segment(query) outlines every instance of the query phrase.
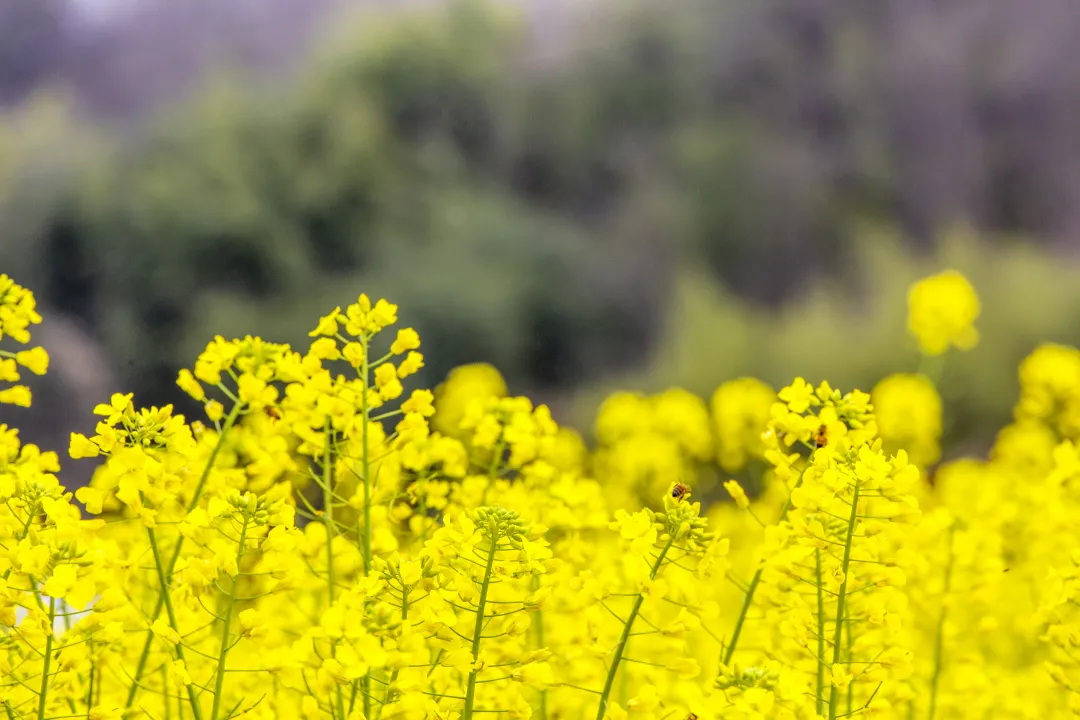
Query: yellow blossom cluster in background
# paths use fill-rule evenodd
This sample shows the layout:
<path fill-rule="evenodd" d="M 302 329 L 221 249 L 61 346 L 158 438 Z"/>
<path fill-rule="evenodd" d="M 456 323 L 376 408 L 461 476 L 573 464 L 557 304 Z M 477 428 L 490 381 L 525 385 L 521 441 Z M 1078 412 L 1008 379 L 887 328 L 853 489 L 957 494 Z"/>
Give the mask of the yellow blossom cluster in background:
<path fill-rule="evenodd" d="M 397 327 L 397 306 L 365 296 L 318 319 L 306 349 L 250 338 L 213 340 L 176 382 L 204 411 L 193 419 L 118 392 L 94 408 L 98 424 L 70 437 L 70 462 L 98 462 L 91 484 L 73 494 L 62 487 L 58 454 L 21 443 L 16 429 L 0 425 L 0 719 L 403 720 L 541 719 L 654 720 L 898 718 L 1048 718 L 1080 711 L 1080 350 L 1052 345 L 1038 347 L 1021 365 L 1015 415 L 988 456 L 940 464 L 944 407 L 932 376 L 902 367 L 865 393 L 797 379 L 777 391 L 754 377 L 727 381 L 707 400 L 676 388 L 654 395 L 616 393 L 598 411 L 594 449 L 527 398 L 511 396 L 498 370 L 485 365 L 461 366 L 434 390 L 407 387 L 424 360 L 416 331 Z M 974 346 L 979 300 L 963 276 L 950 272 L 919 282 L 911 289 L 909 327 L 927 358 Z M 29 405 L 19 373 L 47 371 L 47 352 L 27 345 L 38 316 L 31 292 L 0 275 L 0 341 L 18 346 L 0 351 L 0 402 Z M 751 492 L 735 478 L 708 485 L 706 468 L 722 479 L 754 468 Z"/>
<path fill-rule="evenodd" d="M 0 274 L 0 342 L 8 338 L 19 346 L 26 346 L 31 341 L 30 326 L 41 323 L 42 317 L 37 313 L 35 300 L 32 292 L 18 285 L 5 274 Z M 11 404 L 28 408 L 31 403 L 31 391 L 27 386 L 17 383 L 21 380 L 20 368 L 24 368 L 37 375 L 42 375 L 47 372 L 49 360 L 47 352 L 41 347 L 11 351 L 0 347 L 0 404 Z"/>

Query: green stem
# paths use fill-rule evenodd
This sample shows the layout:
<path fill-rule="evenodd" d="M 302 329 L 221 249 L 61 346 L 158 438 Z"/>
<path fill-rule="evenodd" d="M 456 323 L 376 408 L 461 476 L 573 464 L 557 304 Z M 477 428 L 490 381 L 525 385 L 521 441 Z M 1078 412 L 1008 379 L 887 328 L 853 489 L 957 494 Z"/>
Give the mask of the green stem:
<path fill-rule="evenodd" d="M 498 541 L 498 536 L 492 527 L 491 536 L 491 543 L 477 608 L 471 650 L 472 658 L 474 667 L 470 670 L 465 699 L 465 705 L 461 720 L 472 720 L 477 674 L 475 667 L 479 655 L 485 608 Z"/>
<path fill-rule="evenodd" d="M 369 409 L 368 405 L 369 371 L 368 340 L 366 334 L 361 337 L 363 352 L 362 375 L 362 414 L 363 418 L 362 435 L 362 467 L 364 492 L 362 550 L 365 577 L 370 575 L 372 562 L 371 495 L 369 436 Z M 370 672 L 363 677 L 363 705 L 365 717 L 370 717 L 372 712 L 371 703 L 371 681 Z M 353 699 L 357 687 L 353 687 Z"/>
<path fill-rule="evenodd" d="M 822 716 L 824 709 L 824 656 L 825 650 L 824 603 L 822 582 L 821 549 L 815 549 L 816 570 L 818 637 L 817 658 L 816 691 L 815 696 L 817 716 Z"/>
<path fill-rule="evenodd" d="M 951 590 L 951 583 L 954 560 L 954 527 L 950 527 L 949 536 L 949 550 L 944 579 L 944 590 L 942 607 L 936 629 L 934 652 L 934 668 L 932 677 L 929 703 L 928 720 L 934 720 L 936 709 L 936 700 L 942 666 L 944 638 L 944 626 L 946 621 L 948 596 Z"/>
<path fill-rule="evenodd" d="M 746 618 L 753 601 L 757 587 L 761 580 L 764 568 L 760 565 L 752 577 L 746 591 L 741 609 L 734 626 L 731 638 L 724 651 L 722 659 L 722 665 L 729 666 L 737 647 Z M 790 509 L 791 503 L 790 494 L 785 502 L 776 524 L 783 523 Z M 801 485 L 805 469 L 792 489 L 796 489 Z"/>
<path fill-rule="evenodd" d="M 839 588 L 836 608 L 832 666 L 838 664 L 841 659 L 841 645 L 843 638 L 845 604 L 848 584 L 848 574 L 855 524 L 857 515 L 860 485 L 856 479 L 851 504 L 852 508 L 847 529 L 841 571 L 843 575 L 843 580 Z M 838 714 L 839 688 L 835 684 L 831 684 L 828 720 L 835 720 Z"/>
<path fill-rule="evenodd" d="M 395 667 L 391 674 L 389 682 L 387 684 L 383 702 L 377 714 L 377 720 L 382 717 L 382 711 L 391 701 L 391 694 L 393 685 L 399 675 L 399 668 Z M 402 591 L 401 595 L 402 607 L 401 619 L 403 624 L 408 620 L 408 600 L 409 588 L 402 582 Z"/>
<path fill-rule="evenodd" d="M 364 529 L 362 541 L 365 576 L 370 574 L 372 560 L 371 551 L 371 493 L 369 441 L 369 415 L 368 400 L 369 378 L 368 349 L 367 339 L 365 335 L 362 339 L 363 350 L 362 381 L 362 413 L 363 417 L 362 436 L 362 468 L 364 488 L 364 501 L 363 505 Z"/>
<path fill-rule="evenodd" d="M 333 549 L 332 544 L 336 530 L 333 518 L 334 495 L 332 490 L 333 480 L 332 429 L 330 417 L 326 417 L 326 440 L 323 461 L 323 514 L 326 536 L 326 554 L 329 606 L 334 605 L 336 586 Z M 336 689 L 336 716 L 343 720 L 345 716 L 343 697 L 340 685 Z M 336 657 L 336 645 L 332 645 L 331 650 L 331 657 Z"/>
<path fill-rule="evenodd" d="M 644 602 L 645 596 L 639 592 L 625 624 L 611 664 L 609 668 L 597 711 L 596 720 L 604 720 L 608 707 L 608 700 L 627 644 L 635 621 Z M 650 580 L 654 580 L 664 560 L 674 541 L 674 533 L 672 533 L 653 565 L 650 572 Z"/>
<path fill-rule="evenodd" d="M 333 480 L 333 462 L 331 452 L 331 435 L 330 418 L 327 419 L 325 454 L 323 460 L 323 479 L 324 503 L 323 514 L 326 531 L 326 554 L 329 604 L 333 605 L 335 598 L 335 581 L 332 542 L 336 529 L 333 522 L 333 494 L 331 488 Z"/>
<path fill-rule="evenodd" d="M 544 623 L 542 611 L 538 609 L 534 612 L 537 641 L 537 648 L 541 650 L 546 647 Z M 540 692 L 540 720 L 547 720 L 547 690 L 543 688 Z M 532 587 L 534 594 L 540 587 L 539 576 L 534 575 L 532 581 Z"/>
<path fill-rule="evenodd" d="M 161 594 L 170 624 L 174 631 L 179 632 L 176 617 L 168 587 L 168 582 L 156 538 L 156 534 L 152 528 L 147 528 L 149 540 L 157 571 Z M 193 686 L 188 684 L 187 690 L 194 717 L 198 720 L 202 720 L 202 713 L 198 697 Z M 177 658 L 186 664 L 182 642 L 175 647 Z M 151 632 L 150 639 L 154 636 Z"/>
<path fill-rule="evenodd" d="M 206 482 L 224 442 L 225 436 L 239 417 L 242 406 L 240 403 L 236 403 L 222 426 L 217 442 L 213 448 L 186 509 L 189 513 L 197 506 L 205 489 Z M 153 634 L 148 632 L 129 689 L 125 705 L 125 710 L 133 707 L 148 660 L 153 640 Z M 179 535 L 165 573 L 165 577 L 171 577 L 179 558 L 185 537 Z M 166 602 L 163 594 L 158 599 L 151 617 L 152 622 L 160 616 Z M 163 581 L 161 590 L 166 593 L 166 587 Z"/>
<path fill-rule="evenodd" d="M 27 519 L 20 532 L 15 533 L 15 539 L 20 542 L 27 537 L 29 530 L 34 518 L 38 513 L 38 502 L 35 502 L 28 511 Z M 13 568 L 9 567 L 3 574 L 0 579 L 7 580 L 12 573 Z M 40 599 L 37 601 L 40 603 Z"/>
<path fill-rule="evenodd" d="M 854 691 L 855 683 L 853 681 L 848 684 L 846 701 L 845 716 L 852 714 L 852 709 L 854 705 Z M 849 660 L 852 656 L 853 639 L 851 623 L 845 623 L 845 637 L 847 653 Z M 867 706 L 871 700 L 872 702 L 873 695 L 867 702 Z"/>
<path fill-rule="evenodd" d="M 931 381 L 932 385 L 939 386 L 944 373 L 946 355 L 942 354 L 943 355 L 933 356 L 922 355 L 915 372 L 922 375 Z"/>
<path fill-rule="evenodd" d="M 50 597 L 49 604 L 49 632 L 46 639 L 46 644 L 44 652 L 44 662 L 40 687 L 39 694 L 38 712 L 37 716 L 38 720 L 45 720 L 45 714 L 47 699 L 53 641 L 55 613 L 55 598 Z"/>
<path fill-rule="evenodd" d="M 97 664 L 92 662 L 89 677 L 89 685 L 87 695 L 86 705 L 88 710 L 94 705 L 95 676 L 97 671 Z M 93 661 L 93 639 L 92 636 L 89 640 L 89 654 Z"/>
<path fill-rule="evenodd" d="M 236 403 L 222 426 L 218 439 L 197 482 L 193 495 L 186 508 L 190 513 L 198 504 L 205 489 L 206 482 L 218 455 L 224 445 L 225 437 L 238 418 L 243 407 L 243 403 Z M 179 555 L 179 544 L 173 554 Z"/>
<path fill-rule="evenodd" d="M 742 629 L 755 594 L 758 585 L 761 579 L 763 570 L 759 567 L 752 577 L 745 594 L 743 603 L 733 629 L 732 636 L 725 650 L 722 661 L 722 665 L 729 666 L 741 635 Z"/>
<path fill-rule="evenodd" d="M 213 701 L 210 720 L 217 720 L 221 700 L 226 668 L 227 655 L 230 648 L 229 640 L 232 617 L 236 602 L 236 587 L 239 581 L 237 577 L 233 582 L 233 588 L 229 595 L 227 606 L 223 618 L 223 627 L 220 642 L 220 648 L 216 671 Z M 246 510 L 243 517 L 244 520 L 239 539 L 236 563 L 239 577 L 239 569 L 244 553 L 246 538 L 249 522 Z"/>

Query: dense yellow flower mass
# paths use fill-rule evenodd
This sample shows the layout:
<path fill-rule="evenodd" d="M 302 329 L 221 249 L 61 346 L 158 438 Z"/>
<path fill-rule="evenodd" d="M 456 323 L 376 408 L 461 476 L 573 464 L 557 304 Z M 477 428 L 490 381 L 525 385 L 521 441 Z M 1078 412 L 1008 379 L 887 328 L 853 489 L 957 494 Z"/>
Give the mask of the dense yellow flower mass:
<path fill-rule="evenodd" d="M 70 461 L 99 463 L 89 486 L 66 492 L 58 455 L 21 442 L 17 430 L 0 424 L 0 719 L 376 720 L 583 719 L 609 720 L 915 718 L 1048 718 L 1080 713 L 1080 350 L 1044 344 L 1021 363 L 1014 421 L 999 434 L 989 457 L 939 462 L 945 408 L 931 378 L 899 369 L 867 393 L 796 378 L 777 392 L 754 377 L 730 380 L 706 400 L 677 388 L 653 395 L 615 393 L 599 408 L 593 449 L 542 406 L 510 394 L 498 370 L 482 364 L 457 369 L 435 390 L 406 387 L 424 361 L 419 333 L 397 325 L 397 306 L 364 297 L 317 320 L 308 347 L 298 349 L 253 338 L 214 338 L 176 382 L 206 414 L 193 420 L 118 392 L 93 408 L 98 424 L 70 437 Z M 961 276 L 946 274 L 912 288 L 911 325 L 929 355 L 970 345 L 979 302 Z M 48 353 L 27 344 L 38 316 L 32 293 L 0 275 L 0 343 L 0 401 L 29 405 L 20 372 L 46 373 Z M 750 494 L 736 478 L 756 467 Z"/>

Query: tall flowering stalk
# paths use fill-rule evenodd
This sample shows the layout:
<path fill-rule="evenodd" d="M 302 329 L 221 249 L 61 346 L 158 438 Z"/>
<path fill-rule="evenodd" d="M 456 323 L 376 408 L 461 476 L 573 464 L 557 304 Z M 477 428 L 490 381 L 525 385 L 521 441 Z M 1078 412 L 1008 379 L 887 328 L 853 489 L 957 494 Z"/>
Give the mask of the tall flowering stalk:
<path fill-rule="evenodd" d="M 800 379 L 780 392 L 766 436 L 767 456 L 790 491 L 777 524 L 768 535 L 770 545 L 747 590 L 732 638 L 724 653 L 719 687 L 730 699 L 777 688 L 775 681 L 761 682 L 776 675 L 778 661 L 788 684 L 806 684 L 815 712 L 830 719 L 868 707 L 878 696 L 878 685 L 863 694 L 862 707 L 852 683 L 881 679 L 881 668 L 892 667 L 904 659 L 896 629 L 895 604 L 903 601 L 882 590 L 904 584 L 902 573 L 896 566 L 902 532 L 882 523 L 918 520 L 918 504 L 910 493 L 920 475 L 903 454 L 888 459 L 874 440 L 876 428 L 867 396 L 861 393 L 842 394 L 823 384 L 816 389 Z M 741 628 L 754 601 L 762 605 L 773 634 L 774 649 L 762 659 L 774 664 L 774 670 L 748 675 L 731 664 Z M 851 638 L 854 624 L 862 629 L 861 639 L 880 643 L 881 652 L 870 655 Z M 750 507 L 737 485 L 728 488 L 741 506 Z M 808 449 L 807 458 L 785 449 L 799 445 Z M 790 697 L 777 698 L 795 706 L 798 702 Z"/>
<path fill-rule="evenodd" d="M 686 657 L 664 658 L 668 662 L 658 663 L 630 655 L 632 638 L 642 636 L 666 637 L 681 641 L 687 627 L 701 627 L 701 614 L 709 614 L 708 610 L 685 601 L 686 596 L 675 583 L 688 584 L 711 576 L 717 564 L 722 564 L 729 544 L 707 529 L 708 520 L 700 516 L 701 504 L 689 501 L 690 491 L 685 486 L 675 485 L 664 497 L 664 511 L 655 512 L 647 508 L 633 514 L 618 511 L 612 526 L 629 545 L 625 568 L 630 580 L 636 584 L 636 592 L 617 593 L 607 589 L 603 583 L 589 580 L 587 586 L 600 604 L 617 622 L 618 634 L 606 664 L 595 717 L 599 720 L 609 717 L 621 717 L 625 710 L 611 696 L 624 662 L 652 665 L 692 678 L 700 672 L 695 660 Z M 628 708 L 646 708 L 656 703 L 655 688 L 649 686 L 626 703 Z M 625 617 L 606 603 L 620 597 L 630 599 L 630 605 Z M 672 567 L 690 576 L 662 578 L 661 573 Z M 681 607 L 673 623 L 660 621 L 669 615 L 671 606 Z M 640 619 L 650 630 L 635 630 Z"/>
<path fill-rule="evenodd" d="M 865 426 L 869 409 L 864 397 L 844 398 L 819 388 L 816 397 L 825 410 L 835 407 L 836 423 L 823 422 L 810 463 L 791 495 L 791 508 L 784 525 L 786 540 L 767 564 L 767 596 L 790 663 L 797 672 L 806 666 L 813 682 L 815 705 L 829 720 L 889 701 L 886 680 L 904 680 L 909 675 L 911 658 L 902 631 L 905 577 L 899 561 L 909 525 L 921 517 L 912 492 L 920 475 L 902 450 L 893 458 L 882 453 L 879 440 L 868 444 L 866 433 L 849 433 L 854 422 Z M 781 431 L 789 436 L 799 425 L 789 416 Z"/>

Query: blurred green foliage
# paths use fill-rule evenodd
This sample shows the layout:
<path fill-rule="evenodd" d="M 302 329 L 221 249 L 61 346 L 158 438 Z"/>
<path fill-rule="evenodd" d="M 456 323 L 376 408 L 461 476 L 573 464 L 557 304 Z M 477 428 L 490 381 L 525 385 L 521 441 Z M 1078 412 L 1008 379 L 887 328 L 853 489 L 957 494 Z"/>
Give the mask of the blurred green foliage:
<path fill-rule="evenodd" d="M 815 384 L 825 379 L 837 388 L 869 390 L 889 373 L 923 370 L 918 349 L 906 327 L 908 286 L 916 280 L 949 267 L 965 273 L 980 295 L 983 310 L 977 322 L 981 342 L 972 352 L 949 351 L 941 369 L 940 388 L 945 408 L 945 445 L 956 455 L 985 450 L 994 433 L 1009 422 L 1019 389 L 1017 364 L 1044 341 L 1080 346 L 1080 288 L 1073 280 L 1080 269 L 1076 262 L 1053 256 L 1040 247 L 1012 239 L 990 248 L 988 242 L 959 227 L 944 233 L 935 253 L 914 254 L 894 232 L 866 227 L 859 229 L 859 252 L 851 282 L 819 279 L 799 300 L 774 309 L 752 306 L 723 288 L 711 274 L 689 266 L 680 271 L 676 294 L 655 356 L 648 367 L 608 378 L 581 393 L 574 414 L 575 425 L 589 428 L 598 402 L 615 388 L 635 387 L 652 393 L 677 384 L 707 398 L 721 382 L 741 376 L 755 376 L 780 389 L 798 375 Z"/>
<path fill-rule="evenodd" d="M 579 122 L 591 130 L 566 129 L 530 114 L 548 102 L 521 89 L 506 68 L 521 63 L 522 25 L 485 2 L 459 2 L 441 9 L 400 15 L 334 40 L 296 85 L 262 96 L 225 79 L 93 162 L 71 163 L 70 172 L 38 199 L 46 214 L 3 253 L 54 309 L 80 318 L 95 329 L 142 398 L 172 400 L 175 372 L 213 333 L 255 333 L 296 343 L 321 312 L 362 292 L 391 295 L 425 337 L 431 380 L 459 363 L 487 359 L 506 369 L 511 379 L 540 387 L 576 382 L 596 369 L 638 359 L 652 321 L 625 299 L 650 284 L 638 276 L 658 270 L 646 260 L 608 262 L 616 243 L 602 237 L 604 214 L 579 203 L 591 186 L 603 185 L 604 136 L 625 112 L 600 99 Z M 563 108 L 584 101 L 585 78 L 576 86 L 554 83 Z M 551 147 L 535 142 L 537 133 L 553 133 Z M 545 177 L 546 168 L 569 176 Z"/>
<path fill-rule="evenodd" d="M 174 376 L 213 335 L 259 334 L 278 341 L 301 342 L 319 315 L 363 292 L 391 297 L 423 336 L 429 365 L 421 382 L 435 383 L 455 364 L 488 360 L 504 370 L 512 388 L 561 398 L 584 386 L 681 384 L 704 394 L 728 377 L 752 373 L 780 385 L 796 374 L 866 387 L 889 369 L 909 369 L 915 361 L 902 329 L 905 283 L 949 261 L 970 272 L 986 303 L 983 347 L 950 366 L 958 427 L 987 430 L 1009 407 L 1015 362 L 1036 338 L 1072 339 L 1077 302 L 1067 267 L 1032 249 L 998 244 L 961 251 L 946 243 L 940 257 L 918 257 L 864 229 L 864 221 L 895 227 L 896 190 L 874 125 L 846 127 L 835 116 L 845 106 L 871 108 L 858 82 L 843 103 L 815 68 L 833 68 L 842 79 L 865 62 L 869 36 L 845 26 L 841 37 L 820 39 L 806 17 L 779 14 L 781 31 L 732 62 L 722 51 L 733 37 L 738 4 L 689 2 L 681 13 L 651 2 L 624 2 L 559 40 L 567 48 L 554 60 L 539 52 L 526 23 L 501 3 L 462 0 L 342 26 L 303 72 L 266 91 L 224 74 L 201 94 L 164 110 L 157 121 L 132 127 L 89 127 L 53 92 L 0 122 L 0 264 L 37 290 L 47 308 L 77 318 L 98 338 L 122 373 L 121 382 L 146 402 L 178 400 Z"/>

